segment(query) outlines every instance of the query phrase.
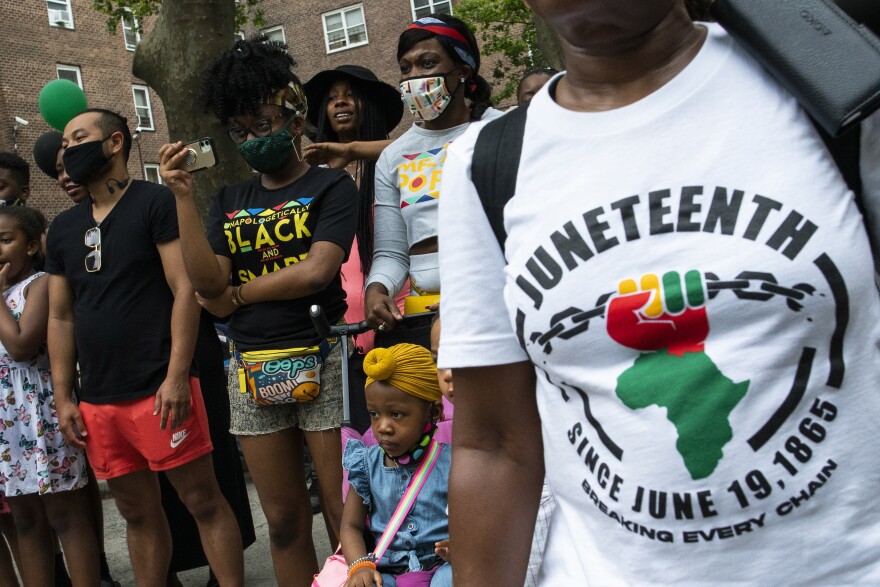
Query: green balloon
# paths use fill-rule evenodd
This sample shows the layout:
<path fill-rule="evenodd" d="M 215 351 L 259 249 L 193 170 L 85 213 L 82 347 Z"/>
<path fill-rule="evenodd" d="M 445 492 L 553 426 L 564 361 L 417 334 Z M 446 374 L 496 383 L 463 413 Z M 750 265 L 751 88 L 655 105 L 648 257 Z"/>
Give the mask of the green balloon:
<path fill-rule="evenodd" d="M 87 100 L 81 88 L 74 82 L 64 79 L 56 79 L 47 83 L 40 92 L 38 102 L 39 111 L 44 119 L 52 128 L 61 131 L 71 119 L 87 108 Z"/>

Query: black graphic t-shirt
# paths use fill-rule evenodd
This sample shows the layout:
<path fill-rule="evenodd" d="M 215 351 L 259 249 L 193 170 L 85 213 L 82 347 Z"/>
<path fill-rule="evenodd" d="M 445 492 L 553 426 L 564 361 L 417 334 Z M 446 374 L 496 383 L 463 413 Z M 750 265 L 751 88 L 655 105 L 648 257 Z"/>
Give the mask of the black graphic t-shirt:
<path fill-rule="evenodd" d="M 357 221 L 357 187 L 345 171 L 311 167 L 303 177 L 283 188 L 269 189 L 262 187 L 258 176 L 249 181 L 223 188 L 214 199 L 207 220 L 208 239 L 215 254 L 229 257 L 233 262 L 232 284 L 243 284 L 259 276 L 277 271 L 306 259 L 312 242 L 325 241 L 335 243 L 347 253 L 351 248 Z M 318 338 L 308 314 L 310 305 L 318 304 L 322 306 L 329 320 L 336 321 L 343 316 L 347 308 L 339 273 L 323 291 L 299 299 L 264 302 L 241 307 L 229 318 L 231 336 L 241 350 L 283 348 L 313 344 Z"/>
<path fill-rule="evenodd" d="M 90 274 L 85 269 L 85 258 L 93 249 L 84 245 L 84 237 L 87 230 L 96 226 L 88 199 L 58 215 L 51 224 L 48 232 L 46 272 L 66 276 L 73 292 L 75 340 L 82 381 L 81 400 L 101 404 L 142 397 L 155 393 L 166 376 L 171 347 L 171 317 L 173 295 L 167 283 L 157 245 L 179 237 L 174 197 L 166 187 L 134 179 L 124 195 L 99 226 L 101 234 L 101 270 Z"/>

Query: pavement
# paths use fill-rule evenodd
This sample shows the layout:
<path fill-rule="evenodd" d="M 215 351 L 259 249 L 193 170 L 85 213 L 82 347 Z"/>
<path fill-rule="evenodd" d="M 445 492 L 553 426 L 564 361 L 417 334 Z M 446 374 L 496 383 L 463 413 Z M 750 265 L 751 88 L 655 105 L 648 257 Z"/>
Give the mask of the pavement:
<path fill-rule="evenodd" d="M 248 587 L 276 587 L 270 552 L 267 523 L 254 487 L 247 473 L 246 480 L 256 534 L 256 542 L 244 551 L 245 579 L 244 584 Z M 134 572 L 131 567 L 126 539 L 125 524 L 106 488 L 102 486 L 105 536 L 105 549 L 112 576 L 124 587 L 135 586 Z M 318 559 L 320 564 L 332 553 L 322 516 L 319 512 L 313 519 L 312 531 Z M 177 574 L 184 587 L 204 587 L 208 579 L 208 567 L 204 567 Z"/>

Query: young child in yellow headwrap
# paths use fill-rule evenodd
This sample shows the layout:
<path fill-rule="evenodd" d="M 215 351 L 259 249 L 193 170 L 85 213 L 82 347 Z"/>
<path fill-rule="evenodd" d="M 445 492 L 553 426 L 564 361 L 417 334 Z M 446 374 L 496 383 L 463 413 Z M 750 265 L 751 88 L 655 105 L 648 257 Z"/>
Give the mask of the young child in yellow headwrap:
<path fill-rule="evenodd" d="M 353 438 L 346 444 L 343 461 L 351 487 L 344 508 L 340 535 L 343 555 L 350 566 L 346 587 L 405 587 L 419 585 L 435 587 L 449 587 L 452 583 L 451 565 L 435 553 L 436 543 L 448 540 L 447 497 L 451 454 L 449 445 L 443 445 L 438 459 L 404 522 L 381 559 L 370 560 L 364 538 L 367 518 L 370 531 L 377 540 L 383 533 L 421 460 L 424 456 L 442 412 L 436 367 L 428 350 L 414 344 L 401 344 L 388 348 L 375 348 L 363 360 L 367 383 L 365 392 L 367 408 L 378 445 L 368 447 Z"/>

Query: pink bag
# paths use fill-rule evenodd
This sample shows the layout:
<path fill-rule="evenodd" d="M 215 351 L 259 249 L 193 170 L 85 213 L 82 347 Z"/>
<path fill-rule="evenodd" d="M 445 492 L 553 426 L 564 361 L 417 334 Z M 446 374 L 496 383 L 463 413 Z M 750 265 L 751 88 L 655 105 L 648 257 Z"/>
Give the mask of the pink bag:
<path fill-rule="evenodd" d="M 335 553 L 327 558 L 324 565 L 319 574 L 315 575 L 312 583 L 312 587 L 343 587 L 347 581 L 348 569 L 348 565 L 339 548 Z"/>

